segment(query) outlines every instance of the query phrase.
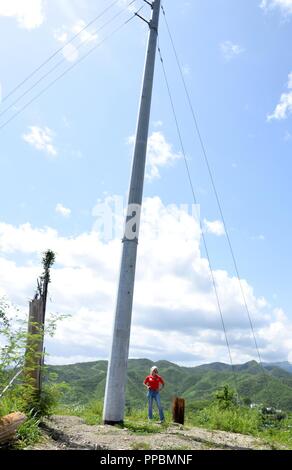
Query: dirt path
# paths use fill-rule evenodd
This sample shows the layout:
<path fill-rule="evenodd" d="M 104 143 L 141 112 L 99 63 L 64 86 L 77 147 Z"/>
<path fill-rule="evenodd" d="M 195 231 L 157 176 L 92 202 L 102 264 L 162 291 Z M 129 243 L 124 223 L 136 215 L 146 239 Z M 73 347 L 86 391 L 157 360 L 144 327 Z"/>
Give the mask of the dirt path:
<path fill-rule="evenodd" d="M 86 425 L 82 419 L 72 416 L 54 416 L 46 420 L 42 423 L 43 435 L 42 442 L 29 448 L 35 450 L 64 450 L 75 449 L 98 450 L 216 450 L 220 449 L 237 450 L 241 449 L 248 450 L 256 450 L 269 449 L 271 448 L 258 439 L 248 436 L 220 431 L 210 431 L 199 428 L 187 428 L 171 425 L 166 429 L 159 433 L 153 433 L 137 434 L 130 431 L 126 428 L 122 429 L 109 426 L 104 426 L 100 425 L 92 426 Z"/>

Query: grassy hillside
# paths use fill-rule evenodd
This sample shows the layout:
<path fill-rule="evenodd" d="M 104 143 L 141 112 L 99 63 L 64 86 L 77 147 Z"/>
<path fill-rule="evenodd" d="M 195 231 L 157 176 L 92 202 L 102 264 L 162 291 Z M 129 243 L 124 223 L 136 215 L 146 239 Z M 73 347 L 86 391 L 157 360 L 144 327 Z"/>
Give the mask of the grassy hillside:
<path fill-rule="evenodd" d="M 223 385 L 228 384 L 233 388 L 235 383 L 241 399 L 250 400 L 257 403 L 262 403 L 267 406 L 273 406 L 292 412 L 292 374 L 286 370 L 272 364 L 266 365 L 266 373 L 264 374 L 262 368 L 254 361 L 234 367 L 234 373 L 229 365 L 216 363 L 189 368 L 180 366 L 166 361 L 157 361 L 159 372 L 165 379 L 166 385 L 162 395 L 164 403 L 169 405 L 173 396 L 178 395 L 184 397 L 189 405 L 209 400 L 214 392 Z M 93 399 L 102 399 L 104 394 L 107 366 L 106 361 L 60 366 L 49 366 L 48 371 L 57 375 L 57 382 L 66 382 L 71 388 L 64 394 L 64 401 L 68 403 L 85 403 Z M 133 408 L 145 404 L 146 391 L 143 386 L 143 381 L 153 363 L 146 359 L 133 359 L 129 361 L 127 392 L 127 408 Z"/>

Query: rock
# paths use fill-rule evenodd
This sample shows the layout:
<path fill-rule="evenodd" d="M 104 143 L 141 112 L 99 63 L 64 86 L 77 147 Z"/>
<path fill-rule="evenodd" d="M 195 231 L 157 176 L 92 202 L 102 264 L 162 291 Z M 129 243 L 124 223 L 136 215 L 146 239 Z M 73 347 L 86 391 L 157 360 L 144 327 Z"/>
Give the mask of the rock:
<path fill-rule="evenodd" d="M 26 417 L 23 413 L 17 412 L 10 414 L 0 419 L 0 445 L 4 445 L 8 444 L 14 440 L 16 436 L 16 432 L 22 423 L 26 420 Z"/>

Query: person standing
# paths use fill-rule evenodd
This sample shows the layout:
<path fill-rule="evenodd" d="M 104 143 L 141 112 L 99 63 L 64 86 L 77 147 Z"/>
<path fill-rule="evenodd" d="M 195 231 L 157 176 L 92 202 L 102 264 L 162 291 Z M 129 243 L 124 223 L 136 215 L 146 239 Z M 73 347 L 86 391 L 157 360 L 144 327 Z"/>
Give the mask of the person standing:
<path fill-rule="evenodd" d="M 153 400 L 156 401 L 159 413 L 160 420 L 160 424 L 164 422 L 165 419 L 160 397 L 160 392 L 164 387 L 165 383 L 162 377 L 158 375 L 158 368 L 154 365 L 150 370 L 150 375 L 147 376 L 144 381 L 144 384 L 148 391 L 147 395 L 148 399 L 148 419 L 151 420 L 153 419 Z"/>

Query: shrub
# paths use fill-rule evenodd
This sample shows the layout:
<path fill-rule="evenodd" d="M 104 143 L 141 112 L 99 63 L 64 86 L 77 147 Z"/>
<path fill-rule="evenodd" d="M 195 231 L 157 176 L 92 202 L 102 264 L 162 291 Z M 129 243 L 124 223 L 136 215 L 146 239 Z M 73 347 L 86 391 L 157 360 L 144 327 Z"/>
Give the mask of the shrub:
<path fill-rule="evenodd" d="M 261 422 L 260 415 L 257 411 L 251 410 L 247 408 L 236 406 L 224 409 L 216 404 L 214 404 L 198 413 L 197 419 L 197 423 L 209 428 L 244 434 L 258 434 Z"/>
<path fill-rule="evenodd" d="M 15 447 L 19 449 L 22 449 L 39 441 L 41 437 L 41 433 L 39 427 L 39 420 L 35 417 L 29 416 L 27 420 L 21 425 L 17 432 L 17 441 Z"/>
<path fill-rule="evenodd" d="M 227 385 L 226 385 L 216 392 L 215 393 L 215 399 L 218 404 L 219 407 L 223 409 L 227 409 L 232 407 L 237 404 L 236 403 L 236 399 L 235 392 Z"/>

